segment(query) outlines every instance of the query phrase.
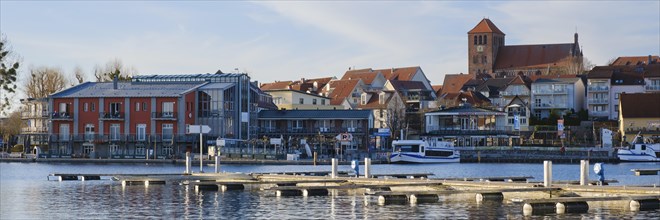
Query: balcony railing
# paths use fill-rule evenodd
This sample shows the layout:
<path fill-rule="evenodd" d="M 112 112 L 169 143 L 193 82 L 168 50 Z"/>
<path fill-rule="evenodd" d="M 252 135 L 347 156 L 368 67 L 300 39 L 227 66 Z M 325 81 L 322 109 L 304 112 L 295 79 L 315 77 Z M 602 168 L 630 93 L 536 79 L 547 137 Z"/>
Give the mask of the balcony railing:
<path fill-rule="evenodd" d="M 604 110 L 600 111 L 593 111 L 593 110 L 588 113 L 591 115 L 599 115 L 597 116 L 608 115 L 609 113 L 609 112 Z"/>
<path fill-rule="evenodd" d="M 177 112 L 152 112 L 152 117 L 153 119 L 162 120 L 176 120 L 177 118 Z"/>
<path fill-rule="evenodd" d="M 504 91 L 506 92 L 501 92 L 500 95 L 503 96 L 517 96 L 515 95 L 522 96 L 529 96 L 529 92 L 528 91 L 518 92 L 508 92 Z"/>
<path fill-rule="evenodd" d="M 266 134 L 304 134 L 309 134 L 328 133 L 364 133 L 366 129 L 357 127 L 353 128 L 262 128 L 264 127 L 258 129 L 259 133 Z"/>
<path fill-rule="evenodd" d="M 67 112 L 51 112 L 52 113 L 49 113 L 51 121 L 52 120 L 73 120 L 73 113 Z"/>
<path fill-rule="evenodd" d="M 567 108 L 567 105 L 565 104 L 560 104 L 542 103 L 534 103 L 534 107 L 537 108 L 549 108 L 547 109 L 554 108 Z"/>
<path fill-rule="evenodd" d="M 99 119 L 102 120 L 124 120 L 125 115 L 124 114 L 123 112 L 99 112 Z"/>
<path fill-rule="evenodd" d="M 609 90 L 609 86 L 588 86 L 588 91 L 607 91 Z"/>
<path fill-rule="evenodd" d="M 518 113 L 512 112 L 508 112 L 507 115 L 509 117 L 514 117 L 516 115 L 520 115 L 518 116 L 525 117 L 526 115 L 526 111 L 523 111 Z"/>
<path fill-rule="evenodd" d="M 116 135 L 106 134 L 70 134 L 66 135 L 58 134 L 50 134 L 49 137 L 50 142 L 66 142 L 71 141 L 80 143 L 89 142 L 98 144 L 113 143 L 144 143 L 148 142 L 153 143 L 153 142 L 164 143 L 195 142 L 199 140 L 197 135 L 165 135 L 165 140 L 162 134 L 152 135 L 121 134 Z"/>
<path fill-rule="evenodd" d="M 553 89 L 537 89 L 533 90 L 533 93 L 537 95 L 542 94 L 563 94 L 567 93 L 567 90 L 563 88 L 557 88 Z"/>
<path fill-rule="evenodd" d="M 660 91 L 660 85 L 646 85 L 645 87 L 647 91 Z"/>
<path fill-rule="evenodd" d="M 48 118 L 49 116 L 49 112 L 47 111 L 36 112 L 30 111 L 23 111 L 25 112 L 21 112 L 21 118 Z"/>
<path fill-rule="evenodd" d="M 48 133 L 48 128 L 46 127 L 22 127 L 21 129 L 21 133 Z"/>
<path fill-rule="evenodd" d="M 601 99 L 589 98 L 588 101 L 589 104 L 608 104 L 609 102 L 609 100 L 607 99 Z"/>
<path fill-rule="evenodd" d="M 427 133 L 433 134 L 454 135 L 490 135 L 507 134 L 511 131 L 505 126 L 483 127 L 475 129 L 473 128 L 464 128 L 459 125 L 453 126 L 426 126 Z"/>

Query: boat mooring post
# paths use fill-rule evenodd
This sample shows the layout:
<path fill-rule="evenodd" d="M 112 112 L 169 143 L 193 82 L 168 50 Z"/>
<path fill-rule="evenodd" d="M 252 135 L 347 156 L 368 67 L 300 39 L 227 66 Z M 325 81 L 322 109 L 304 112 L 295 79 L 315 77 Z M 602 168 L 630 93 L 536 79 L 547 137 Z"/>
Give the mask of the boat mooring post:
<path fill-rule="evenodd" d="M 190 152 L 186 152 L 185 158 L 186 157 L 185 165 L 186 169 L 185 170 L 185 174 L 191 174 L 191 157 Z"/>
<path fill-rule="evenodd" d="M 546 187 L 550 187 L 552 183 L 552 161 L 547 160 L 545 161 L 544 162 L 544 186 Z"/>
<path fill-rule="evenodd" d="M 216 155 L 215 158 L 215 173 L 219 173 L 220 171 L 220 156 Z"/>
<path fill-rule="evenodd" d="M 365 174 L 365 178 L 371 178 L 370 172 L 371 160 L 370 158 L 365 158 L 365 163 L 364 161 L 365 166 L 364 170 Z"/>
<path fill-rule="evenodd" d="M 313 165 L 316 166 L 317 164 L 317 152 L 314 152 L 313 155 Z"/>
<path fill-rule="evenodd" d="M 332 165 L 331 170 L 331 178 L 336 178 L 337 176 L 337 168 L 338 160 L 336 158 L 332 158 L 331 161 Z"/>
<path fill-rule="evenodd" d="M 589 160 L 581 160 L 580 167 L 580 185 L 584 186 L 589 184 Z"/>

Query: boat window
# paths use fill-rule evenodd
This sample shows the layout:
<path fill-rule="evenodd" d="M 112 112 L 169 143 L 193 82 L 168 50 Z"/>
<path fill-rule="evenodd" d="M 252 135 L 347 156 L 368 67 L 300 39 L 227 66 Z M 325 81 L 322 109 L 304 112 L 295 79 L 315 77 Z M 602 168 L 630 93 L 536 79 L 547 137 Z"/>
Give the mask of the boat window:
<path fill-rule="evenodd" d="M 641 145 L 641 150 L 644 151 L 646 150 L 646 145 Z"/>
<path fill-rule="evenodd" d="M 424 147 L 422 145 L 421 147 L 421 151 L 423 154 L 424 150 Z"/>
<path fill-rule="evenodd" d="M 453 151 L 441 151 L 429 150 L 425 152 L 426 157 L 427 156 L 440 156 L 444 157 L 453 155 Z"/>
<path fill-rule="evenodd" d="M 632 145 L 630 149 L 633 150 L 635 150 L 635 145 Z"/>
<path fill-rule="evenodd" d="M 406 152 L 419 152 L 419 145 L 398 145 L 395 147 L 395 151 Z"/>

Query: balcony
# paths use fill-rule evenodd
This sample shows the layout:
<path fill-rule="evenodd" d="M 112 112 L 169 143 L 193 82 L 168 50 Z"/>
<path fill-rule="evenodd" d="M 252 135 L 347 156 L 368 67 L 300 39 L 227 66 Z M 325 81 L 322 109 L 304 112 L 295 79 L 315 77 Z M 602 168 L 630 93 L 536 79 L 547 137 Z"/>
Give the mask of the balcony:
<path fill-rule="evenodd" d="M 601 99 L 593 98 L 589 98 L 588 100 L 588 104 L 609 104 L 609 100 L 607 99 Z"/>
<path fill-rule="evenodd" d="M 587 87 L 589 92 L 605 92 L 609 91 L 609 86 L 598 86 L 592 85 Z"/>
<path fill-rule="evenodd" d="M 53 112 L 49 114 L 51 120 L 73 120 L 73 114 L 69 112 Z"/>
<path fill-rule="evenodd" d="M 556 88 L 554 89 L 537 89 L 533 90 L 533 93 L 536 95 L 543 95 L 560 94 L 566 94 L 567 92 L 567 90 L 563 88 Z"/>
<path fill-rule="evenodd" d="M 99 112 L 99 120 L 118 120 L 123 121 L 125 116 L 123 112 Z"/>
<path fill-rule="evenodd" d="M 21 129 L 21 133 L 25 134 L 26 133 L 48 133 L 48 128 L 46 127 L 22 127 Z"/>
<path fill-rule="evenodd" d="M 530 96 L 529 91 L 525 91 L 521 92 L 520 91 L 516 92 L 507 92 L 505 91 L 500 93 L 501 96 L 517 96 L 515 95 L 522 96 Z"/>
<path fill-rule="evenodd" d="M 37 118 L 48 118 L 49 116 L 49 112 L 45 111 L 38 112 L 24 111 L 25 112 L 21 112 L 21 117 L 22 119 Z"/>
<path fill-rule="evenodd" d="M 607 116 L 609 115 L 609 111 L 601 110 L 603 111 L 597 111 L 593 110 L 589 112 L 590 115 L 595 116 Z"/>
<path fill-rule="evenodd" d="M 264 127 L 258 129 L 260 134 L 308 134 L 329 133 L 364 133 L 366 129 L 362 128 L 356 128 L 358 127 L 352 128 L 271 128 L 262 128 Z"/>
<path fill-rule="evenodd" d="M 173 120 L 173 121 L 177 120 L 177 112 L 152 112 L 152 119 L 159 120 Z"/>
<path fill-rule="evenodd" d="M 533 107 L 537 109 L 560 109 L 564 108 L 564 109 L 568 107 L 566 104 L 561 104 L 543 103 L 534 103 L 534 105 Z"/>
<path fill-rule="evenodd" d="M 468 129 L 462 128 L 459 124 L 454 126 L 426 126 L 427 133 L 431 134 L 442 135 L 455 135 L 459 136 L 468 135 L 504 135 L 509 134 L 506 126 L 485 127 L 481 127 L 477 129 Z"/>
<path fill-rule="evenodd" d="M 647 91 L 660 91 L 660 85 L 646 85 L 645 87 Z"/>

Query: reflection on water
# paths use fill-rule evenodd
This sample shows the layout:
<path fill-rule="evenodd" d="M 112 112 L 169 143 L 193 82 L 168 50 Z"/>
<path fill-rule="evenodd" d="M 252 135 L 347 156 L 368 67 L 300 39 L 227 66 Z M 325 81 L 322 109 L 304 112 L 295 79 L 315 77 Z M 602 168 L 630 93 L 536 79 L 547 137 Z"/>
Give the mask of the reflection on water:
<path fill-rule="evenodd" d="M 215 192 L 205 191 L 197 192 L 189 186 L 175 185 L 125 186 L 111 180 L 91 181 L 46 181 L 46 174 L 55 172 L 78 173 L 175 173 L 182 172 L 181 167 L 172 165 L 126 165 L 115 164 L 107 165 L 87 164 L 83 165 L 20 163 L 0 163 L 0 219 L 68 219 L 91 218 L 141 218 L 174 219 L 186 218 L 195 219 L 386 219 L 465 219 L 498 218 L 523 219 L 522 204 L 516 203 L 488 201 L 477 203 L 473 196 L 440 196 L 438 203 L 379 205 L 357 190 L 331 190 L 330 196 L 298 197 L 276 197 L 273 192 L 247 189 L 243 191 Z M 519 175 L 534 175 L 538 170 L 537 165 L 512 164 L 508 165 L 492 164 L 463 164 L 447 166 L 442 165 L 404 166 L 387 165 L 375 166 L 374 170 L 382 173 L 403 172 L 433 172 L 440 176 L 482 176 L 487 172 L 490 176 Z M 548 215 L 544 218 L 573 218 L 596 219 L 646 218 L 655 219 L 660 218 L 660 211 L 646 211 L 636 212 L 626 211 L 621 207 L 599 206 L 590 207 L 589 213 L 580 214 Z M 636 176 L 631 176 L 630 167 L 644 168 L 640 165 L 624 165 L 620 169 L 611 164 L 609 172 L 619 180 L 623 177 L 630 182 L 643 184 L 656 183 L 658 176 L 635 181 Z M 236 172 L 264 172 L 282 170 L 282 166 L 224 166 L 223 169 Z M 569 165 L 562 165 L 554 172 L 557 176 L 571 179 L 573 166 Z M 286 170 L 329 170 L 329 167 L 291 166 Z"/>

